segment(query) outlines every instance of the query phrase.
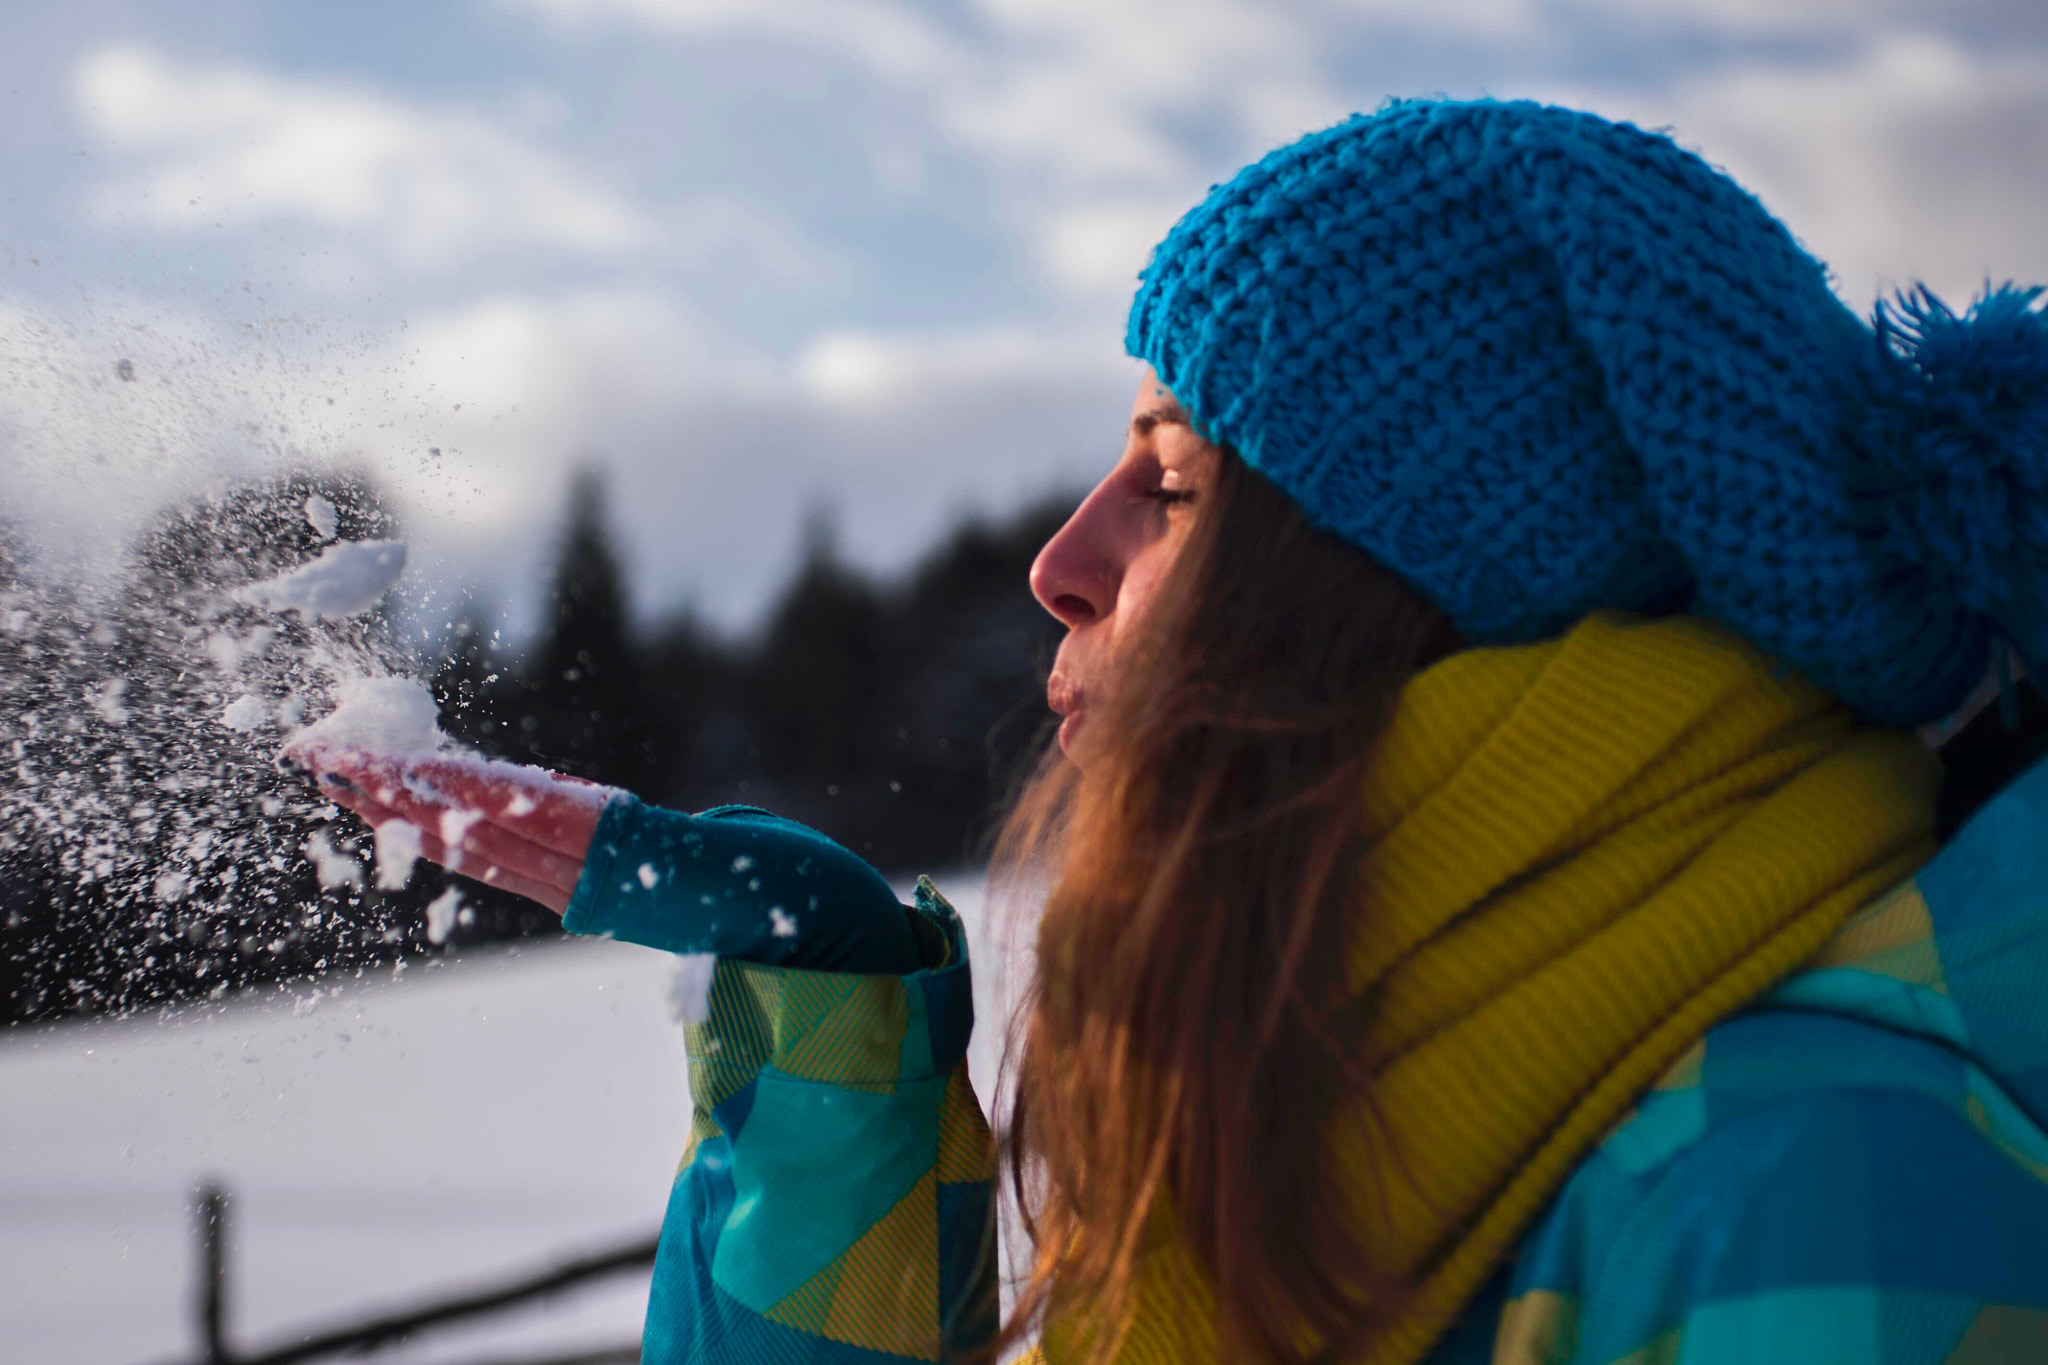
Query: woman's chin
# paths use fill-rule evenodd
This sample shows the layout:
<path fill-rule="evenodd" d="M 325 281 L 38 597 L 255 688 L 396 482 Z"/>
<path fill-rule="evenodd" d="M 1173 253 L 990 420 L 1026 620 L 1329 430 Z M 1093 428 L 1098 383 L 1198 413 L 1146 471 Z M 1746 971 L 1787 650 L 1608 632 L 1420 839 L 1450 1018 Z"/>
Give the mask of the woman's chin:
<path fill-rule="evenodd" d="M 1063 718 L 1057 733 L 1057 741 L 1063 753 L 1071 760 L 1074 756 L 1074 742 L 1083 718 L 1083 712 L 1077 709 L 1066 714 Z"/>

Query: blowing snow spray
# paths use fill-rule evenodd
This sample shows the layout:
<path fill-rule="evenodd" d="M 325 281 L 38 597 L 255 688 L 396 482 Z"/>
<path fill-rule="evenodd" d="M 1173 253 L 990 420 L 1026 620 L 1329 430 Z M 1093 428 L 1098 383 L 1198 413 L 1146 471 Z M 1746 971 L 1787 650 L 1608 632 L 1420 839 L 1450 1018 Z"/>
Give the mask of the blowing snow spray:
<path fill-rule="evenodd" d="M 162 518 L 135 542 L 115 582 L 104 589 L 30 582 L 25 566 L 0 553 L 0 750 L 9 776 L 0 791 L 0 922 L 7 927 L 17 1014 L 126 1007 L 157 999 L 215 992 L 232 981 L 298 974 L 389 955 L 404 933 L 379 907 L 353 839 L 332 823 L 341 813 L 272 759 L 288 735 L 369 683 L 408 689 L 416 709 L 434 706 L 380 608 L 405 569 L 406 549 L 365 485 L 345 478 L 289 476 L 195 500 Z"/>

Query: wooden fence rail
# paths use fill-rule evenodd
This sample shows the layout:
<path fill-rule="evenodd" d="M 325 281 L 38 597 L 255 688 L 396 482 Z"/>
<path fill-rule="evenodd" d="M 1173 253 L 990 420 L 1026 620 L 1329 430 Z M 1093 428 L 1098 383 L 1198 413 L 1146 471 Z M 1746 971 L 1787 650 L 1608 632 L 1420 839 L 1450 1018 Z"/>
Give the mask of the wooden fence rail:
<path fill-rule="evenodd" d="M 652 1265 L 657 1239 L 649 1236 L 605 1251 L 565 1259 L 547 1268 L 411 1306 L 371 1314 L 329 1328 L 283 1333 L 284 1340 L 265 1349 L 241 1351 L 229 1346 L 226 1325 L 230 1301 L 226 1245 L 230 1198 L 220 1185 L 208 1183 L 198 1190 L 195 1203 L 201 1270 L 195 1306 L 202 1356 L 177 1360 L 173 1365 L 292 1365 L 326 1356 L 366 1353 L 396 1344 L 425 1329 L 500 1312 L 589 1281 Z M 638 1342 L 566 1355 L 480 1360 L 471 1365 L 628 1365 L 639 1360 Z"/>

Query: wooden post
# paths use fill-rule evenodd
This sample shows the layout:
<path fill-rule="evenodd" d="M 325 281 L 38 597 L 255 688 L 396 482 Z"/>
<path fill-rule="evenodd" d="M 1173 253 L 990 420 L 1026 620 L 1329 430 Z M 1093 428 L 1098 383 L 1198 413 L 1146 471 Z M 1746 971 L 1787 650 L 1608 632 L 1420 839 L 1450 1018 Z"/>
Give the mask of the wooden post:
<path fill-rule="evenodd" d="M 196 1208 L 202 1249 L 202 1264 L 199 1303 L 200 1328 L 206 1365 L 233 1365 L 233 1358 L 227 1344 L 225 1331 L 226 1291 L 227 1192 L 218 1184 L 209 1182 L 199 1188 Z"/>

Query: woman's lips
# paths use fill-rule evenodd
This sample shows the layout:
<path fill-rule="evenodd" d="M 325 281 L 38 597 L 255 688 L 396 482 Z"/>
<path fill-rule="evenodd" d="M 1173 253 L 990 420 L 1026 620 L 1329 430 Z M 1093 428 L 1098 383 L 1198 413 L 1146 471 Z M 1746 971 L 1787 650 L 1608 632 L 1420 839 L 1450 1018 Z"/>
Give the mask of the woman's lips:
<path fill-rule="evenodd" d="M 1082 717 L 1083 692 L 1081 688 L 1063 675 L 1055 673 L 1047 681 L 1047 698 L 1049 709 L 1063 717 L 1056 739 L 1062 751 L 1068 751 Z"/>
<path fill-rule="evenodd" d="M 1047 684 L 1047 699 L 1049 708 L 1056 713 L 1065 716 L 1078 710 L 1082 701 L 1081 689 L 1065 677 L 1055 673 L 1049 677 Z"/>

